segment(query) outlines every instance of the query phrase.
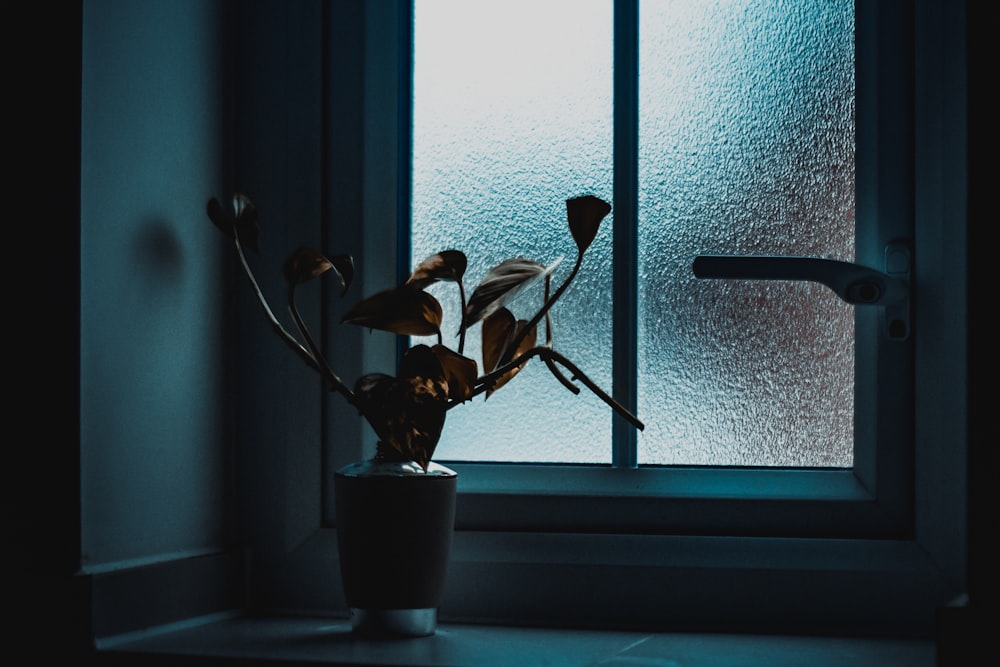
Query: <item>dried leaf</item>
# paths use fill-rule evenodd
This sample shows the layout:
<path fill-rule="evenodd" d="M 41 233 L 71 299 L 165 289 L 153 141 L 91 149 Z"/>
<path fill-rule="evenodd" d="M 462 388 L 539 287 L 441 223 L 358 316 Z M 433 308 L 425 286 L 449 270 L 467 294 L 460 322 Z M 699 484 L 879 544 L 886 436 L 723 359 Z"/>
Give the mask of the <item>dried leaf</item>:
<path fill-rule="evenodd" d="M 292 284 L 302 284 L 334 268 L 333 264 L 324 256 L 311 248 L 301 247 L 285 260 L 283 267 L 283 271 L 286 281 Z"/>
<path fill-rule="evenodd" d="M 482 351 L 484 367 L 484 371 L 491 372 L 497 368 L 509 346 L 528 322 L 524 320 L 516 321 L 514 316 L 507 308 L 502 308 L 483 320 L 482 335 Z M 536 344 L 537 332 L 535 326 L 526 335 L 514 353 L 510 355 L 511 359 L 531 349 Z M 490 388 L 487 392 L 487 398 L 498 389 L 512 379 L 524 366 L 522 365 L 501 376 Z"/>
<path fill-rule="evenodd" d="M 519 295 L 536 282 L 543 280 L 555 269 L 561 258 L 546 267 L 539 263 L 525 258 L 515 258 L 503 262 L 490 270 L 473 292 L 466 307 L 463 326 L 467 328 L 509 304 Z"/>
<path fill-rule="evenodd" d="M 344 296 L 353 278 L 354 269 L 353 258 L 348 255 L 339 255 L 329 258 L 312 249 L 304 247 L 298 250 L 288 258 L 283 266 L 284 275 L 287 281 L 292 284 L 301 284 L 332 269 L 340 283 L 340 295 Z"/>
<path fill-rule="evenodd" d="M 426 346 L 416 346 L 406 352 L 401 365 L 406 373 L 397 378 L 382 374 L 367 374 L 356 382 L 355 391 L 360 406 L 381 441 L 390 446 L 408 460 L 414 460 L 426 469 L 435 449 L 445 422 L 447 399 L 447 387 L 441 367 L 435 354 Z"/>
<path fill-rule="evenodd" d="M 442 306 L 432 295 L 411 286 L 404 285 L 380 292 L 365 299 L 358 303 L 343 316 L 342 322 L 390 332 L 402 335 L 425 336 L 439 334 L 442 317 Z"/>
<path fill-rule="evenodd" d="M 475 360 L 466 357 L 441 344 L 437 344 L 431 348 L 437 357 L 442 367 L 448 388 L 448 395 L 450 399 L 460 402 L 470 399 L 478 374 L 478 369 Z"/>
<path fill-rule="evenodd" d="M 481 334 L 481 350 L 484 372 L 489 373 L 496 369 L 497 365 L 513 335 L 516 327 L 516 318 L 509 310 L 502 308 L 484 319 Z"/>
<path fill-rule="evenodd" d="M 212 197 L 207 204 L 207 214 L 211 221 L 231 239 L 237 237 L 245 245 L 259 254 L 258 242 L 260 229 L 259 215 L 255 206 L 246 196 L 240 193 L 234 193 L 232 203 L 232 211 L 226 210 L 218 200 Z"/>
<path fill-rule="evenodd" d="M 567 215 L 569 226 L 574 239 L 581 254 L 590 246 L 596 236 L 601 222 L 610 212 L 612 208 L 610 204 L 592 195 L 588 195 L 575 198 L 568 199 L 566 203 Z"/>
<path fill-rule="evenodd" d="M 406 350 L 400 362 L 399 377 L 411 378 L 420 377 L 443 381 L 445 373 L 437 356 L 428 345 L 418 344 Z"/>
<path fill-rule="evenodd" d="M 460 282 L 464 276 L 467 265 L 467 259 L 465 254 L 458 250 L 446 250 L 427 257 L 414 271 L 407 281 L 408 285 L 422 289 L 435 282 L 442 281 L 449 281 Z"/>

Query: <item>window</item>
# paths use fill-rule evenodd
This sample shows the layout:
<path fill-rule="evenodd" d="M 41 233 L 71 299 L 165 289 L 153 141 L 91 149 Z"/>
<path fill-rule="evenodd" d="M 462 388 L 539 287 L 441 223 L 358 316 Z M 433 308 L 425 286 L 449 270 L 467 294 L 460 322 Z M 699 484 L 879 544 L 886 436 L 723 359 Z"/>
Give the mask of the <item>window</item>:
<path fill-rule="evenodd" d="M 858 0 L 855 7 L 857 123 L 857 263 L 878 267 L 890 242 L 905 240 L 913 254 L 909 337 L 882 336 L 878 309 L 856 308 L 856 431 L 862 435 L 849 468 L 755 468 L 646 465 L 616 446 L 611 464 L 458 464 L 461 497 L 443 620 L 587 627 L 841 633 L 932 633 L 934 610 L 965 589 L 966 332 L 966 232 L 965 9 L 949 0 Z M 236 97 L 186 134 L 213 164 L 233 163 L 225 176 L 267 202 L 272 259 L 293 243 L 330 240 L 326 247 L 360 247 L 360 285 L 366 293 L 391 284 L 399 241 L 408 239 L 411 0 L 359 0 L 333 3 L 259 3 L 200 7 L 196 12 L 199 38 L 184 47 L 192 65 L 216 55 L 214 26 L 227 26 L 226 61 L 237 77 L 200 79 L 204 91 L 226 90 Z M 177 541 L 126 539 L 109 556 L 117 561 L 87 580 L 98 635 L 117 634 L 219 610 L 215 600 L 245 596 L 254 611 L 341 612 L 331 500 L 323 491 L 333 468 L 371 453 L 372 437 L 344 402 L 322 391 L 317 380 L 260 325 L 260 311 L 249 294 L 225 303 L 239 313 L 239 337 L 218 337 L 234 370 L 219 402 L 227 438 L 202 435 L 227 474 L 198 476 L 196 490 L 223 503 L 198 504 L 166 493 L 134 506 L 188 527 Z M 175 433 L 153 434 L 138 441 L 103 432 L 80 443 L 98 475 L 81 475 L 81 486 L 125 498 L 142 484 L 151 454 L 176 463 Z M 326 342 L 344 376 L 390 368 L 396 356 L 395 342 L 357 332 L 325 332 Z M 633 48 L 621 35 L 635 35 L 642 3 L 614 1 L 616 46 Z M 123 7 L 84 31 L 96 40 L 135 18 Z M 190 22 L 148 21 L 164 38 L 190 34 Z M 124 224 L 101 248 L 130 243 L 134 227 Z M 191 447 L 184 469 L 207 471 L 200 448 Z M 336 307 L 317 297 L 300 304 L 309 314 Z M 225 130 L 217 143 L 198 134 L 213 121 Z M 113 133 L 90 136 L 92 142 L 125 147 Z M 158 485 L 178 478 L 163 467 L 151 472 Z M 132 392 L 135 378 L 122 376 L 118 392 Z M 613 193 L 618 216 L 629 199 Z M 109 90 L 126 90 L 134 79 L 124 78 Z M 114 183 L 97 191 L 113 198 Z M 134 546 L 143 560 L 126 560 Z"/>
<path fill-rule="evenodd" d="M 888 242 L 908 243 L 912 235 L 905 170 L 883 174 L 867 167 L 873 160 L 905 165 L 909 146 L 902 137 L 873 132 L 875 100 L 861 85 L 899 65 L 876 58 L 876 43 L 865 38 L 866 15 L 847 2 L 790 12 L 775 3 L 610 3 L 533 3 L 533 9 L 429 0 L 414 5 L 413 262 L 437 250 L 481 239 L 475 249 L 488 256 L 466 274 L 473 276 L 521 249 L 525 229 L 552 228 L 553 234 L 532 234 L 528 256 L 556 259 L 564 197 L 591 192 L 614 202 L 613 219 L 589 261 L 597 270 L 578 301 L 562 304 L 555 321 L 596 377 L 648 424 L 639 436 L 598 403 L 562 391 L 537 363 L 489 400 L 454 410 L 437 459 L 577 464 L 537 466 L 456 464 L 487 508 L 496 499 L 495 517 L 470 512 L 473 525 L 492 525 L 636 531 L 644 530 L 778 534 L 785 530 L 820 535 L 901 534 L 909 530 L 911 508 L 905 481 L 879 468 L 912 466 L 905 424 L 910 422 L 911 340 L 887 336 L 881 307 L 850 306 L 819 283 L 697 281 L 690 266 L 697 254 L 821 255 L 884 270 Z M 555 487 L 571 494 L 612 496 L 615 503 L 596 503 L 585 517 L 547 494 Z M 475 32 L 465 38 L 457 25 L 511 23 L 495 33 L 520 47 L 506 50 Z M 504 504 L 530 490 L 539 495 L 523 518 L 504 516 Z M 722 513 L 677 513 L 678 502 L 720 505 Z M 838 510 L 814 515 L 810 503 Z"/>
<path fill-rule="evenodd" d="M 623 4 L 616 19 L 612 1 L 503 3 L 424 0 L 415 4 L 412 261 L 452 245 L 469 251 L 469 289 L 488 268 L 519 252 L 549 265 L 573 247 L 564 225 L 563 198 L 590 192 L 615 203 L 615 209 L 588 255 L 584 276 L 556 307 L 556 348 L 582 361 L 585 369 L 642 415 L 647 427 L 641 434 L 620 425 L 596 398 L 562 392 L 540 364 L 531 364 L 503 391 L 452 412 L 437 455 L 444 459 L 584 463 L 714 465 L 850 468 L 853 460 L 854 308 L 817 283 L 705 283 L 692 274 L 691 259 L 705 253 L 812 255 L 854 260 L 854 2 L 816 4 L 793 11 L 774 2 L 640 2 L 637 23 Z M 441 301 L 457 306 L 454 286 L 440 285 Z M 467 337 L 470 356 L 478 357 L 478 327 Z M 453 307 L 445 331 L 457 331 L 459 320 Z M 494 25 L 487 36 L 463 26 Z M 569 270 L 565 264 L 555 270 L 556 285 Z M 615 50 L 615 42 L 639 46 Z"/>
<path fill-rule="evenodd" d="M 909 241 L 914 258 L 911 335 L 902 339 L 885 336 L 880 308 L 855 308 L 855 443 L 850 468 L 652 466 L 634 458 L 638 450 L 618 447 L 600 463 L 456 463 L 460 490 L 454 552 L 442 618 L 527 623 L 675 628 L 799 629 L 825 632 L 898 630 L 932 622 L 929 611 L 961 589 L 963 527 L 946 517 L 960 505 L 962 466 L 947 450 L 963 430 L 961 397 L 939 378 L 952 377 L 965 348 L 959 332 L 945 326 L 949 318 L 963 318 L 961 237 L 941 243 L 954 202 L 937 166 L 961 157 L 941 154 L 940 117 L 956 111 L 926 103 L 951 85 L 926 63 L 962 47 L 937 29 L 952 14 L 936 4 L 858 2 L 854 11 L 856 56 L 857 218 L 854 258 L 859 265 L 881 268 L 890 242 Z M 412 3 L 365 3 L 364 109 L 363 132 L 364 292 L 376 290 L 409 233 Z M 331 399 L 333 427 L 327 427 L 326 472 L 371 450 L 370 434 L 349 431 L 358 420 L 336 400 Z M 270 593 L 307 564 L 325 560 L 335 527 L 330 521 L 310 539 L 286 537 L 289 552 L 262 587 Z M 393 342 L 360 335 L 357 347 L 338 353 L 370 370 L 389 367 L 397 352 Z M 641 3 L 615 2 L 614 38 L 618 49 L 636 37 Z M 311 586 L 292 586 L 278 597 L 302 606 Z M 316 496 L 304 486 L 286 506 L 308 508 Z M 617 231 L 629 199 L 613 192 Z M 331 517 L 331 499 L 325 497 L 324 516 Z M 409 258 L 399 264 L 400 275 L 410 270 Z"/>
<path fill-rule="evenodd" d="M 470 292 L 488 269 L 519 254 L 549 266 L 561 260 L 553 275 L 553 291 L 572 268 L 576 250 L 565 225 L 565 198 L 589 193 L 613 202 L 613 11 L 609 0 L 492 3 L 434 0 L 414 2 L 412 225 L 411 259 L 415 262 L 448 246 L 464 250 L 469 258 L 466 286 Z M 515 380 L 485 400 L 480 398 L 452 410 L 436 456 L 443 460 L 585 463 L 611 463 L 612 412 L 589 391 L 575 396 L 558 385 L 543 364 L 528 363 Z M 588 252 L 581 273 L 553 311 L 554 344 L 606 390 L 612 389 L 613 321 L 612 289 L 612 212 Z M 449 316 L 442 328 L 456 348 L 459 306 L 455 286 L 443 284 L 436 291 Z M 519 318 L 530 318 L 540 304 L 540 288 L 510 305 Z M 466 355 L 480 362 L 480 326 L 473 326 L 466 337 Z M 488 33 L 463 29 L 470 25 L 493 25 Z"/>
<path fill-rule="evenodd" d="M 940 566 L 959 573 L 951 548 L 927 552 L 916 536 L 949 534 L 936 512 L 916 511 L 927 495 L 919 477 L 928 473 L 918 455 L 942 464 L 940 432 L 918 431 L 921 407 L 943 399 L 923 375 L 935 362 L 913 365 L 928 353 L 916 341 L 940 341 L 940 325 L 915 316 L 913 328 L 921 327 L 922 336 L 889 337 L 882 308 L 852 308 L 855 339 L 853 452 L 828 467 L 651 466 L 617 433 L 611 462 L 602 452 L 598 465 L 489 463 L 457 463 L 460 493 L 450 607 L 442 612 L 457 618 L 517 618 L 521 622 L 667 624 L 723 627 L 765 625 L 837 628 L 907 625 L 930 598 L 945 599 L 953 588 L 930 573 Z M 901 3 L 858 3 L 854 10 L 857 236 L 831 254 L 883 271 L 887 249 L 899 241 L 915 254 L 947 252 L 923 246 L 938 220 L 914 215 L 913 142 L 928 141 L 930 125 L 918 127 L 913 102 L 913 25 L 932 25 L 934 9 Z M 619 2 L 598 5 L 614 13 L 613 34 L 614 62 L 638 59 L 643 3 Z M 616 233 L 630 216 L 641 221 L 642 198 L 615 156 L 614 223 Z M 638 127 L 616 116 L 614 151 L 642 155 L 621 132 Z M 405 73 L 390 80 L 402 114 L 411 114 Z M 759 284 L 734 287 L 744 300 L 777 293 Z M 405 166 L 410 126 L 400 122 L 397 156 Z M 408 69 L 411 33 L 402 29 L 401 71 Z M 394 176 L 393 191 L 409 197 L 409 179 Z M 553 208 L 519 216 L 529 221 L 560 214 Z M 464 225 L 468 209 L 441 214 Z M 407 2 L 398 20 L 410 25 L 413 8 Z M 408 198 L 401 206 L 404 231 L 410 219 Z M 919 45 L 929 53 L 941 45 L 927 38 Z M 614 299 L 632 299 L 629 288 L 618 288 Z M 837 199 L 834 210 L 846 216 L 849 207 Z M 619 79 L 613 84 L 627 90 L 635 84 Z M 412 268 L 408 257 L 399 267 L 402 275 Z M 628 359 L 629 352 L 615 351 L 615 360 Z M 614 372 L 616 391 L 621 395 L 619 370 Z M 745 248 L 738 243 L 726 249 L 732 254 Z M 862 590 L 878 599 L 861 602 Z M 373 198 L 384 192 L 369 182 Z M 525 439 L 546 437 L 531 430 Z M 915 312 L 922 300 L 914 295 Z M 614 91 L 616 105 L 623 91 Z"/>

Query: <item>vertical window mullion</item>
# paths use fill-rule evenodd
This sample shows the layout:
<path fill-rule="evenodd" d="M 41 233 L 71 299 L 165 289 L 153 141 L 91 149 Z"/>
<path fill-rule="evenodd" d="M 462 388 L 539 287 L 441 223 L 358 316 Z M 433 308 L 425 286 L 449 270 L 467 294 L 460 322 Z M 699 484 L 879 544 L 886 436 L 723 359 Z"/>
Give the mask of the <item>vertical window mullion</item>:
<path fill-rule="evenodd" d="M 613 337 L 614 343 L 613 396 L 623 405 L 635 413 L 637 404 L 637 264 L 638 187 L 638 0 L 614 0 L 613 64 L 614 168 L 613 200 L 614 204 L 613 269 Z M 612 466 L 619 468 L 637 468 L 637 438 L 635 429 L 623 419 L 614 419 L 612 429 Z"/>
<path fill-rule="evenodd" d="M 414 0 L 399 3 L 397 41 L 399 48 L 396 54 L 397 66 L 397 160 L 401 167 L 397 171 L 397 188 L 398 194 L 396 220 L 397 244 L 396 283 L 400 283 L 408 279 L 412 266 L 412 173 L 413 151 L 413 87 Z M 407 336 L 396 336 L 396 368 L 398 368 L 404 353 L 411 343 Z"/>

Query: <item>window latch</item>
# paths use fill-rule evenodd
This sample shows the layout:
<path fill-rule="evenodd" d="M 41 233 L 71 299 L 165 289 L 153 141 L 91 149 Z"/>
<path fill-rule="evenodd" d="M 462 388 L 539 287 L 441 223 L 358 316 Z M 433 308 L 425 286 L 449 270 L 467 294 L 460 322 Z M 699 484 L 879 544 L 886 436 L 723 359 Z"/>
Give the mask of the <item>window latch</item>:
<path fill-rule="evenodd" d="M 910 251 L 906 244 L 894 241 L 885 247 L 885 272 L 879 271 L 852 263 L 821 258 L 807 257 L 702 255 L 695 257 L 692 268 L 696 278 L 807 281 L 818 282 L 832 289 L 836 295 L 849 304 L 867 306 L 882 306 L 884 310 L 887 336 L 894 339 L 906 339 L 909 334 Z"/>

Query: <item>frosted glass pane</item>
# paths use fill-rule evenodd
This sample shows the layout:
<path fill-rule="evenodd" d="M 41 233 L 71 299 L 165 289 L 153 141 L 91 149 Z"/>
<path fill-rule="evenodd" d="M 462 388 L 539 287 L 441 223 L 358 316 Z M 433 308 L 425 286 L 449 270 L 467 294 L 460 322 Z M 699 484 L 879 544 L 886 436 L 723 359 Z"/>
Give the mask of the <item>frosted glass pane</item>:
<path fill-rule="evenodd" d="M 612 202 L 612 0 L 510 0 L 503 2 L 468 0 L 416 0 L 414 7 L 414 102 L 412 200 L 412 257 L 414 264 L 436 251 L 455 247 L 469 255 L 466 283 L 469 292 L 492 266 L 519 254 L 547 265 L 564 256 L 552 284 L 559 285 L 571 269 L 577 251 L 566 226 L 565 199 L 589 193 Z M 610 462 L 611 410 L 585 389 L 578 396 L 568 391 L 535 359 L 511 382 L 485 401 L 480 397 L 451 411 L 435 456 L 439 460 Z M 587 255 L 582 272 L 554 309 L 554 346 L 609 392 L 611 388 L 611 256 L 612 212 Z M 431 291 L 443 302 L 445 335 L 458 330 L 459 302 L 454 284 L 441 284 Z M 480 363 L 479 325 L 471 329 L 465 352 Z M 527 318 L 541 301 L 516 303 L 515 315 Z"/>
<path fill-rule="evenodd" d="M 658 0 L 640 3 L 640 228 L 639 415 L 648 426 L 639 438 L 639 463 L 772 466 L 847 467 L 853 463 L 854 311 L 824 287 L 808 283 L 696 280 L 691 273 L 691 260 L 698 254 L 807 255 L 854 261 L 854 33 L 852 0 L 814 2 Z"/>

